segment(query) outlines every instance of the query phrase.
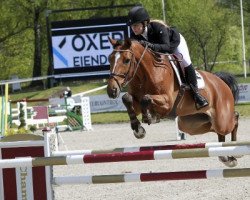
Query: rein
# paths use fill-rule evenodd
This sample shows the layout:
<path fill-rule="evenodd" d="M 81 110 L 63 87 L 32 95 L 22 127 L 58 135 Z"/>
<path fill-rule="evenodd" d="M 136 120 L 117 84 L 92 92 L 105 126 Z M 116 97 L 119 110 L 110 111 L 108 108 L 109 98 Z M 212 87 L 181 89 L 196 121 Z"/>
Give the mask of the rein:
<path fill-rule="evenodd" d="M 146 45 L 142 54 L 138 62 L 136 61 L 134 53 L 131 49 L 127 50 L 114 50 L 114 52 L 128 52 L 132 54 L 132 58 L 130 62 L 129 70 L 126 73 L 122 74 L 115 73 L 116 66 L 115 65 L 110 75 L 110 77 L 114 78 L 118 85 L 120 89 L 127 86 L 133 79 L 135 75 L 144 56 L 147 49 L 148 49 L 148 45 Z M 135 69 L 132 76 L 130 77 L 129 78 L 129 73 L 132 67 L 132 63 L 133 65 L 134 63 Z M 124 78 L 124 82 L 120 85 L 116 77 L 119 77 Z M 136 67 L 135 65 L 136 63 Z M 133 61 L 135 62 L 132 62 Z"/>

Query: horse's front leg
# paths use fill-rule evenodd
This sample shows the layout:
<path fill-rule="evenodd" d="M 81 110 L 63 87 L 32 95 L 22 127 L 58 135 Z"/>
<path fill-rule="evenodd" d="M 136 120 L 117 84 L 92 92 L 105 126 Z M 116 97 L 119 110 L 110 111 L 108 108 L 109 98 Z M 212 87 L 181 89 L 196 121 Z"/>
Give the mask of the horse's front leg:
<path fill-rule="evenodd" d="M 143 123 L 147 123 L 149 126 L 152 122 L 152 113 L 150 112 L 150 108 L 152 104 L 152 100 L 153 101 L 151 97 L 149 95 L 145 95 L 145 97 L 144 95 L 140 103 L 141 104 L 142 120 Z"/>
<path fill-rule="evenodd" d="M 165 117 L 170 112 L 172 108 L 172 104 L 167 94 L 162 94 L 164 95 L 147 95 L 143 96 L 143 97 L 140 103 L 141 103 L 142 121 L 144 123 L 146 123 L 150 125 L 151 123 L 155 123 L 159 122 L 161 117 Z"/>
<path fill-rule="evenodd" d="M 138 102 L 134 101 L 132 95 L 131 95 L 128 93 L 127 93 L 122 96 L 122 100 L 124 104 L 127 109 L 128 114 L 130 119 L 131 127 L 133 131 L 135 136 L 137 139 L 141 139 L 145 137 L 146 132 L 144 128 L 141 125 L 141 124 L 136 115 L 135 108 L 134 108 L 137 103 Z M 139 106 L 138 104 L 137 106 Z"/>

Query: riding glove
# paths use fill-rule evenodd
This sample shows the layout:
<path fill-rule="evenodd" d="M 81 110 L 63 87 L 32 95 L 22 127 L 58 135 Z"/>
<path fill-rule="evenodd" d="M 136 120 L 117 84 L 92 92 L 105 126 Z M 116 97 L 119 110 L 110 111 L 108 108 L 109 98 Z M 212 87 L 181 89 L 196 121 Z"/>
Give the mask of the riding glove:
<path fill-rule="evenodd" d="M 139 42 L 142 46 L 146 47 L 144 46 L 148 46 L 150 49 L 154 50 L 155 48 L 154 44 L 153 44 L 149 42 L 144 40 L 140 40 Z"/>

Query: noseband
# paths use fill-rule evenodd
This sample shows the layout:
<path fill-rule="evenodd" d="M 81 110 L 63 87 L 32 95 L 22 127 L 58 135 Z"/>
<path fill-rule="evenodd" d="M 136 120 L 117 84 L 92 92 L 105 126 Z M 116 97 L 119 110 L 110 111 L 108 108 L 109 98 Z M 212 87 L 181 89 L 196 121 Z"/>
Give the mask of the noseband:
<path fill-rule="evenodd" d="M 142 54 L 138 62 L 136 61 L 134 53 L 131 49 L 125 50 L 114 50 L 114 52 L 128 52 L 132 54 L 132 58 L 130 62 L 129 68 L 127 72 L 123 74 L 117 73 L 115 72 L 116 68 L 116 66 L 115 65 L 110 75 L 110 78 L 114 78 L 114 79 L 117 83 L 120 89 L 121 89 L 127 86 L 127 85 L 134 77 L 138 69 L 139 65 L 141 61 L 144 56 L 145 53 L 148 48 L 148 46 L 146 45 Z M 124 79 L 123 83 L 121 84 L 120 85 L 116 77 L 119 77 Z M 133 74 L 130 78 L 129 75 L 131 73 L 129 73 L 132 68 L 133 67 L 136 69 L 133 72 Z"/>

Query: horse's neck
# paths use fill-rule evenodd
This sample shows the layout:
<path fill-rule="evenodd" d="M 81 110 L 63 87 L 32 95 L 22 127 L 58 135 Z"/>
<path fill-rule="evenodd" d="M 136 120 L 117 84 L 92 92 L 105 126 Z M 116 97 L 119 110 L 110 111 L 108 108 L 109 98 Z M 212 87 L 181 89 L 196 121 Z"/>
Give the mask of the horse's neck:
<path fill-rule="evenodd" d="M 176 83 L 177 81 L 172 67 L 168 61 L 164 59 L 159 65 L 159 60 L 155 60 L 155 56 L 149 52 L 147 51 L 144 55 L 144 56 L 140 63 L 136 73 L 136 82 L 142 85 L 149 85 L 153 88 L 157 89 L 157 90 L 162 87 L 167 90 L 174 91 L 176 87 Z M 141 53 L 136 57 L 137 63 L 140 59 L 140 57 L 143 53 L 144 52 L 139 52 Z M 165 85 L 158 84 L 156 83 L 161 83 Z"/>

